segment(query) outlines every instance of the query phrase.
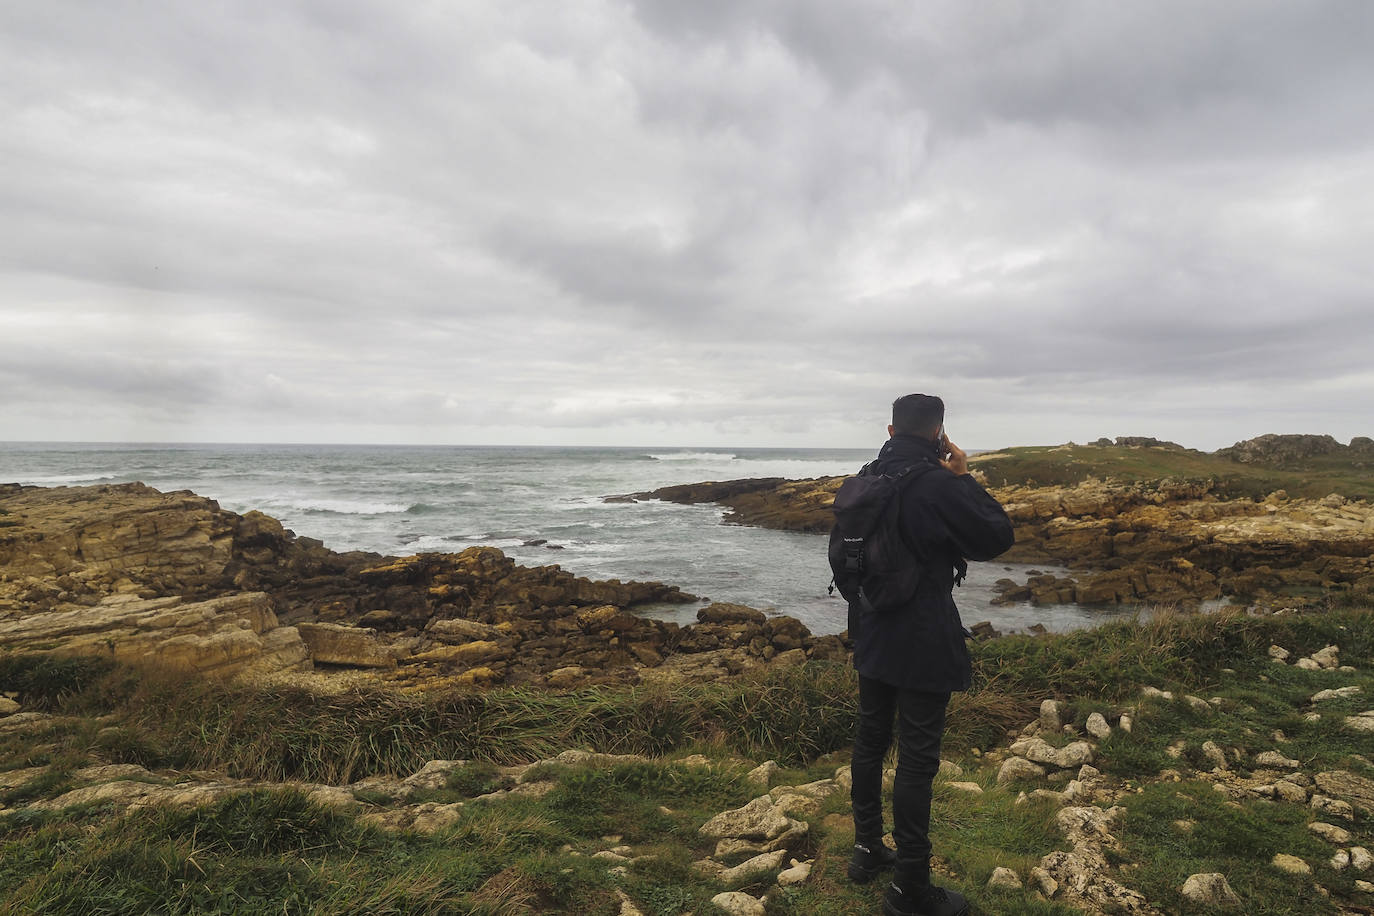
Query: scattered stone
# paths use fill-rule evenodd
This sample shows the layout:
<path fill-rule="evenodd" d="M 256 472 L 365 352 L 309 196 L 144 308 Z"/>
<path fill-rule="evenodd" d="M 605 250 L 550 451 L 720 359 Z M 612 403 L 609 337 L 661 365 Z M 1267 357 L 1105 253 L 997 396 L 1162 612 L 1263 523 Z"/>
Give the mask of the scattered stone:
<path fill-rule="evenodd" d="M 775 871 L 780 868 L 786 856 L 786 850 L 778 850 L 771 852 L 759 854 L 734 867 L 726 869 L 720 873 L 719 880 L 727 884 L 737 884 L 753 879 L 766 872 Z"/>
<path fill-rule="evenodd" d="M 1233 908 L 1240 905 L 1241 901 L 1230 886 L 1226 877 L 1219 873 L 1192 874 L 1183 885 L 1182 894 L 1187 900 L 1201 905 L 1222 908 Z"/>
<path fill-rule="evenodd" d="M 698 830 L 701 835 L 712 839 L 735 838 L 769 840 L 779 837 L 790 829 L 794 823 L 785 813 L 777 808 L 769 796 L 762 796 L 752 800 L 743 807 L 720 813 L 709 820 Z"/>
<path fill-rule="evenodd" d="M 951 778 L 963 775 L 963 768 L 954 762 L 942 759 L 940 762 L 937 776 L 945 778 Z"/>
<path fill-rule="evenodd" d="M 748 772 L 744 777 L 746 782 L 767 788 L 780 770 L 779 765 L 773 760 L 768 760 Z"/>
<path fill-rule="evenodd" d="M 1227 769 L 1227 762 L 1224 753 L 1216 743 L 1208 739 L 1202 746 L 1202 754 L 1206 762 L 1212 765 L 1214 771 Z"/>
<path fill-rule="evenodd" d="M 1323 669 L 1334 669 L 1340 667 L 1339 658 L 1339 648 L 1334 645 L 1330 645 L 1313 654 L 1309 657 Z"/>
<path fill-rule="evenodd" d="M 1345 801 L 1362 810 L 1368 815 L 1374 815 L 1374 781 L 1345 770 L 1339 770 L 1319 773 L 1315 777 L 1316 784 L 1325 794 Z"/>
<path fill-rule="evenodd" d="M 1284 779 L 1274 784 L 1274 796 L 1283 801 L 1298 804 L 1306 804 L 1308 797 L 1307 789 L 1288 780 Z"/>
<path fill-rule="evenodd" d="M 1336 851 L 1330 860 L 1330 864 L 1334 871 L 1342 871 L 1349 867 L 1350 863 L 1350 856 L 1347 850 L 1341 849 Z"/>
<path fill-rule="evenodd" d="M 718 894 L 711 899 L 711 903 L 730 916 L 763 916 L 766 912 L 766 907 L 763 901 L 742 892 L 735 891 Z"/>
<path fill-rule="evenodd" d="M 1368 710 L 1345 718 L 1343 724 L 1347 730 L 1364 733 L 1374 732 L 1374 710 Z"/>
<path fill-rule="evenodd" d="M 994 870 L 986 886 L 991 890 L 1022 890 L 1023 884 L 1016 872 L 1006 867 L 998 866 Z"/>
<path fill-rule="evenodd" d="M 979 784 L 971 782 L 951 782 L 947 784 L 949 788 L 958 791 L 977 795 L 983 793 L 983 788 Z"/>
<path fill-rule="evenodd" d="M 1355 888 L 1362 893 L 1374 893 L 1374 883 L 1363 880 L 1356 880 L 1354 883 Z"/>
<path fill-rule="evenodd" d="M 1052 699 L 1047 699 L 1042 702 L 1040 709 L 1039 724 L 1042 731 L 1053 733 L 1059 732 L 1062 727 L 1059 705 L 1057 701 Z"/>
<path fill-rule="evenodd" d="M 780 872 L 777 878 L 777 882 L 780 886 L 787 887 L 796 886 L 804 883 L 809 877 L 812 867 L 811 862 L 803 862 L 791 858 L 789 868 Z"/>
<path fill-rule="evenodd" d="M 999 770 L 996 779 L 999 785 L 1016 781 L 1043 778 L 1046 773 L 1044 768 L 1024 758 L 1017 756 L 1013 756 L 1004 761 Z"/>
<path fill-rule="evenodd" d="M 5 697 L 0 697 L 0 717 L 5 717 L 13 715 L 21 710 L 21 705 L 12 699 Z"/>
<path fill-rule="evenodd" d="M 1045 868 L 1038 866 L 1031 869 L 1030 876 L 1035 883 L 1046 898 L 1053 898 L 1059 889 L 1059 884 Z"/>
<path fill-rule="evenodd" d="M 1322 690 L 1310 697 L 1312 702 L 1319 702 L 1331 699 L 1342 699 L 1357 695 L 1361 693 L 1361 687 L 1354 685 L 1339 688 Z"/>
<path fill-rule="evenodd" d="M 1346 830 L 1338 826 L 1323 822 L 1315 822 L 1308 825 L 1308 829 L 1321 838 L 1334 844 L 1343 845 L 1349 843 L 1352 835 Z"/>
<path fill-rule="evenodd" d="M 1309 657 L 1301 657 L 1295 663 L 1296 667 L 1303 670 L 1320 670 L 1321 667 L 1319 663 Z"/>
<path fill-rule="evenodd" d="M 1091 745 L 1083 741 L 1074 742 L 1061 748 L 1056 748 L 1040 737 L 1022 738 L 1011 745 L 1010 752 L 1014 755 L 1021 756 L 1035 763 L 1053 766 L 1059 769 L 1075 768 L 1093 761 L 1093 750 Z"/>
<path fill-rule="evenodd" d="M 1173 693 L 1149 686 L 1146 686 L 1141 688 L 1141 695 L 1148 698 L 1155 698 L 1170 701 L 1174 699 Z"/>
<path fill-rule="evenodd" d="M 1310 807 L 1316 811 L 1349 820 L 1354 820 L 1354 808 L 1350 803 L 1315 793 L 1310 800 Z"/>
<path fill-rule="evenodd" d="M 1206 700 L 1196 696 L 1190 695 L 1185 695 L 1184 700 L 1193 711 L 1211 714 L 1214 710 L 1213 706 Z"/>
<path fill-rule="evenodd" d="M 1291 655 L 1289 651 L 1284 648 L 1277 645 L 1270 645 L 1268 652 L 1269 657 L 1279 662 L 1286 662 Z"/>
<path fill-rule="evenodd" d="M 1264 767 L 1290 769 L 1299 769 L 1301 765 L 1300 761 L 1286 757 L 1277 751 L 1266 751 L 1258 754 L 1255 761 L 1258 766 Z"/>
<path fill-rule="evenodd" d="M 1368 870 L 1374 866 L 1374 858 L 1365 847 L 1353 847 L 1349 850 L 1350 854 L 1351 865 L 1355 870 L 1363 872 Z"/>
<path fill-rule="evenodd" d="M 1300 858 L 1290 855 L 1279 853 L 1274 856 L 1271 862 L 1273 866 L 1286 873 L 1298 875 L 1309 875 L 1312 871 L 1311 866 Z"/>
<path fill-rule="evenodd" d="M 1127 733 L 1131 732 L 1133 723 L 1132 718 L 1129 714 L 1123 714 L 1118 721 L 1118 727 L 1123 731 Z"/>
<path fill-rule="evenodd" d="M 618 916 L 644 916 L 643 912 L 635 905 L 633 901 L 624 891 L 617 888 L 616 893 L 621 906 Z"/>
<path fill-rule="evenodd" d="M 1089 715 L 1085 724 L 1085 730 L 1091 735 L 1099 740 L 1104 739 L 1110 736 L 1112 730 L 1105 717 L 1100 712 L 1094 712 Z"/>

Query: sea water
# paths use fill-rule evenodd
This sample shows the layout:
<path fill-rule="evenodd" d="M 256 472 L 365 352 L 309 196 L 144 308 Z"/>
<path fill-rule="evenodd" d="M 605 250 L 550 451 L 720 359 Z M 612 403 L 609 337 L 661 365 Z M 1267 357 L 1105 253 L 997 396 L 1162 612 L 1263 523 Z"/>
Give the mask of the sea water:
<path fill-rule="evenodd" d="M 817 634 L 837 633 L 845 627 L 845 604 L 827 592 L 826 536 L 725 524 L 721 507 L 653 502 L 607 502 L 606 496 L 643 492 L 668 485 L 758 477 L 808 478 L 852 473 L 874 455 L 869 451 L 815 449 L 737 449 L 275 445 L 0 443 L 0 482 L 53 486 L 139 481 L 163 491 L 191 490 L 238 514 L 257 508 L 300 535 L 315 538 L 336 551 L 363 550 L 388 555 L 459 551 L 470 546 L 496 546 L 523 565 L 558 565 L 578 576 L 662 581 L 709 600 L 738 603 L 798 618 Z M 1038 623 L 1059 632 L 1101 621 L 1109 612 L 1072 606 L 992 605 L 993 583 L 1004 576 L 1024 581 L 1031 567 L 996 562 L 974 563 L 956 598 L 966 625 L 987 620 L 1002 631 L 1017 631 Z M 699 603 L 641 608 L 640 613 L 681 622 L 693 621 Z"/>

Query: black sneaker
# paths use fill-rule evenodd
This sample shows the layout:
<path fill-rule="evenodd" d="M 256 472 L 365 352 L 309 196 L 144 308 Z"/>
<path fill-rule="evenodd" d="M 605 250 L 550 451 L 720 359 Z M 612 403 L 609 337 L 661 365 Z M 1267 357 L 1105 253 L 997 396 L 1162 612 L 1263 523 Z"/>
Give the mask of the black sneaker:
<path fill-rule="evenodd" d="M 874 879 L 881 870 L 892 868 L 896 860 L 896 854 L 880 841 L 869 843 L 855 843 L 848 869 L 848 876 L 854 883 L 866 883 Z"/>
<path fill-rule="evenodd" d="M 967 916 L 969 909 L 967 901 L 960 893 L 931 884 L 909 886 L 905 891 L 895 882 L 888 885 L 883 901 L 883 913 L 887 916 Z"/>

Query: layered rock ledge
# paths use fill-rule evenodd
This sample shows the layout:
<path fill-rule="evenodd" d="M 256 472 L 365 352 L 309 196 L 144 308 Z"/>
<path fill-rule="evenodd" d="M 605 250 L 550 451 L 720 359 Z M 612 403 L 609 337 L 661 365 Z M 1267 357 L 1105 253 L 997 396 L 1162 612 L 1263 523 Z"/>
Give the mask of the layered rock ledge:
<path fill-rule="evenodd" d="M 662 582 L 588 581 L 556 566 L 522 567 L 493 547 L 404 557 L 334 552 L 257 511 L 239 515 L 188 491 L 163 493 L 141 484 L 50 488 L 0 485 L 0 650 L 83 654 L 225 675 L 331 677 L 357 671 L 400 686 L 527 684 L 563 687 L 657 679 L 708 679 L 762 665 L 845 656 L 839 637 L 815 637 L 798 621 L 732 605 L 711 605 L 698 611 L 698 623 L 686 627 L 633 614 L 640 605 L 698 600 Z"/>
<path fill-rule="evenodd" d="M 1318 498 L 1292 498 L 1281 488 L 1261 498 L 1233 497 L 1222 479 L 1125 481 L 1091 476 L 1074 484 L 1042 486 L 1018 484 L 990 488 L 1016 525 L 1016 544 L 1003 560 L 1070 567 L 1071 576 L 1032 575 L 1027 582 L 1000 581 L 1002 600 L 1094 604 L 1144 601 L 1187 605 L 1224 597 L 1245 601 L 1293 603 L 1331 589 L 1374 589 L 1374 504 L 1334 493 Z M 726 522 L 817 533 L 827 532 L 834 521 L 830 506 L 843 476 L 796 481 L 773 479 L 723 481 L 665 488 L 617 499 L 656 499 L 687 503 L 716 503 L 726 507 Z M 1235 446 L 1236 461 L 1257 462 L 1261 456 L 1303 454 L 1309 437 L 1265 437 Z M 1363 440 L 1357 440 L 1344 450 L 1363 455 Z"/>

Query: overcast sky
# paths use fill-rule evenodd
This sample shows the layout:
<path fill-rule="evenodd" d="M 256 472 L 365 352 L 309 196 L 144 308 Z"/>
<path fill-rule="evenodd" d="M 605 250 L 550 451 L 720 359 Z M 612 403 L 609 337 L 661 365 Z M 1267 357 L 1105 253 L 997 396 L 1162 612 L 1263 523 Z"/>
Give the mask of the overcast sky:
<path fill-rule="evenodd" d="M 52 0 L 0 4 L 0 440 L 245 441 L 870 447 L 881 437 L 892 397 L 917 390 L 945 396 L 951 438 L 972 448 L 1151 434 L 1208 450 L 1270 431 L 1374 435 L 1374 2 L 1313 0 L 1004 2 L 881 0 L 493 0 L 489 2 Z"/>

